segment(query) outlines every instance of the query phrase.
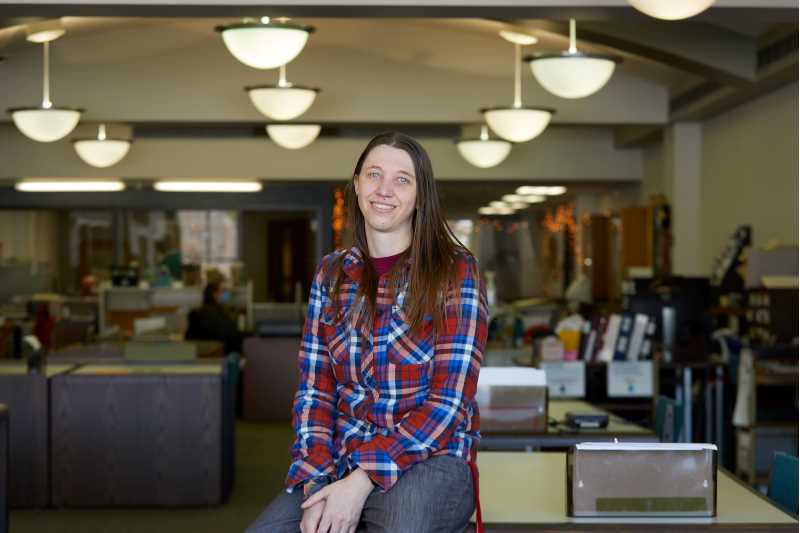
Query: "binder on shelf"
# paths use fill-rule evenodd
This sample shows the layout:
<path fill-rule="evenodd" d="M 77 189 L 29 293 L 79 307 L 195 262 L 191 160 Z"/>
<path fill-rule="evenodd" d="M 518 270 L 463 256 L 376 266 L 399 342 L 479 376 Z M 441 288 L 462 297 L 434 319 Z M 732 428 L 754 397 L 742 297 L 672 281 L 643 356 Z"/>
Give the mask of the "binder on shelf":
<path fill-rule="evenodd" d="M 652 360 L 653 351 L 653 347 L 656 331 L 656 324 L 654 320 L 650 318 L 646 329 L 645 336 L 639 355 L 639 360 Z"/>
<path fill-rule="evenodd" d="M 589 320 L 585 320 L 581 326 L 580 333 L 580 339 L 578 353 L 578 359 L 586 361 L 586 350 L 589 338 L 592 331 L 592 322 Z"/>
<path fill-rule="evenodd" d="M 630 344 L 627 351 L 626 359 L 630 361 L 635 361 L 640 359 L 640 356 L 645 339 L 649 323 L 649 319 L 647 315 L 637 313 L 635 316 L 631 337 Z"/>
<path fill-rule="evenodd" d="M 626 360 L 633 330 L 633 326 L 634 320 L 632 315 L 628 313 L 622 314 L 619 331 L 615 345 L 613 360 Z"/>
<path fill-rule="evenodd" d="M 596 342 L 598 334 L 597 329 L 592 329 L 589 334 L 583 351 L 583 358 L 584 362 L 592 362 L 594 358 Z"/>
<path fill-rule="evenodd" d="M 602 346 L 598 351 L 596 359 L 601 362 L 608 362 L 613 360 L 616 344 L 620 329 L 622 318 L 619 314 L 612 314 L 608 319 L 606 329 L 604 335 L 603 334 Z"/>

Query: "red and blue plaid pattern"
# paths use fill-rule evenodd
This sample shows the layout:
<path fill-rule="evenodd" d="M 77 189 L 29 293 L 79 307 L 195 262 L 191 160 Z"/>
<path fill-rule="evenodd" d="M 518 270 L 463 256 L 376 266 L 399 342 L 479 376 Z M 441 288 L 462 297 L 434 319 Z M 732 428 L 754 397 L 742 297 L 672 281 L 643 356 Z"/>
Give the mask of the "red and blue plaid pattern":
<path fill-rule="evenodd" d="M 478 411 L 474 397 L 487 336 L 487 308 L 485 288 L 478 273 L 477 262 L 470 254 L 460 254 L 457 264 L 457 275 L 447 296 L 445 320 L 438 336 L 434 337 L 431 316 L 427 315 L 420 333 L 412 334 L 404 310 L 407 285 L 397 290 L 387 287 L 388 274 L 379 279 L 374 324 L 366 328 L 357 310 L 363 302 L 354 302 L 364 265 L 362 255 L 357 248 L 326 255 L 315 274 L 299 353 L 300 385 L 294 401 L 293 424 L 297 437 L 291 451 L 293 460 L 285 482 L 289 491 L 309 480 L 322 477 L 340 478 L 356 467 L 363 469 L 377 486 L 389 490 L 407 469 L 431 456 L 448 454 L 469 459 L 479 440 Z M 344 318 L 338 320 L 330 301 L 329 290 L 334 280 L 327 277 L 331 264 L 343 254 L 343 269 L 347 275 L 338 296 Z"/>

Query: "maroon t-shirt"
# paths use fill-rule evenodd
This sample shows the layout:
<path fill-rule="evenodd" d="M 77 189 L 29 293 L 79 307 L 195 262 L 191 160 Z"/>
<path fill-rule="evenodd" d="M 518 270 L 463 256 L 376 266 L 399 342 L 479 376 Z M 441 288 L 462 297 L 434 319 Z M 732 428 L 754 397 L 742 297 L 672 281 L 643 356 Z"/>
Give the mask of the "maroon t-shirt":
<path fill-rule="evenodd" d="M 405 252 L 400 253 L 395 255 L 379 258 L 370 257 L 374 269 L 378 277 L 390 271 L 397 261 Z"/>

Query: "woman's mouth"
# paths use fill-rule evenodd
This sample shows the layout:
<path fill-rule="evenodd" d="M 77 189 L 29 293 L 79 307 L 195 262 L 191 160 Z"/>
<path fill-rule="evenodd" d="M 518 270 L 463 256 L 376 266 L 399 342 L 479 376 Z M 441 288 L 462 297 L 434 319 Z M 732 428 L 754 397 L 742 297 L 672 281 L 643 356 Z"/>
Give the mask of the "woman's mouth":
<path fill-rule="evenodd" d="M 396 206 L 388 204 L 377 202 L 370 202 L 374 210 L 378 211 L 379 212 L 389 212 L 393 210 Z"/>

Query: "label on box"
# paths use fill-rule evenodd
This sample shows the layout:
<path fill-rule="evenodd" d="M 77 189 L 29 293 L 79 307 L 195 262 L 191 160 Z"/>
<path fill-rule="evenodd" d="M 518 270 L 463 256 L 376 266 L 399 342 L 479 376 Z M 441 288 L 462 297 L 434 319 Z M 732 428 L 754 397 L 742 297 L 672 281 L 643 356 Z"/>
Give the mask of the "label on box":
<path fill-rule="evenodd" d="M 550 398 L 581 398 L 585 397 L 585 365 L 583 361 L 569 361 L 565 362 L 543 362 L 540 367 L 545 371 Z"/>
<path fill-rule="evenodd" d="M 607 393 L 609 397 L 653 397 L 653 361 L 618 361 L 616 362 L 609 362 L 607 366 Z"/>

